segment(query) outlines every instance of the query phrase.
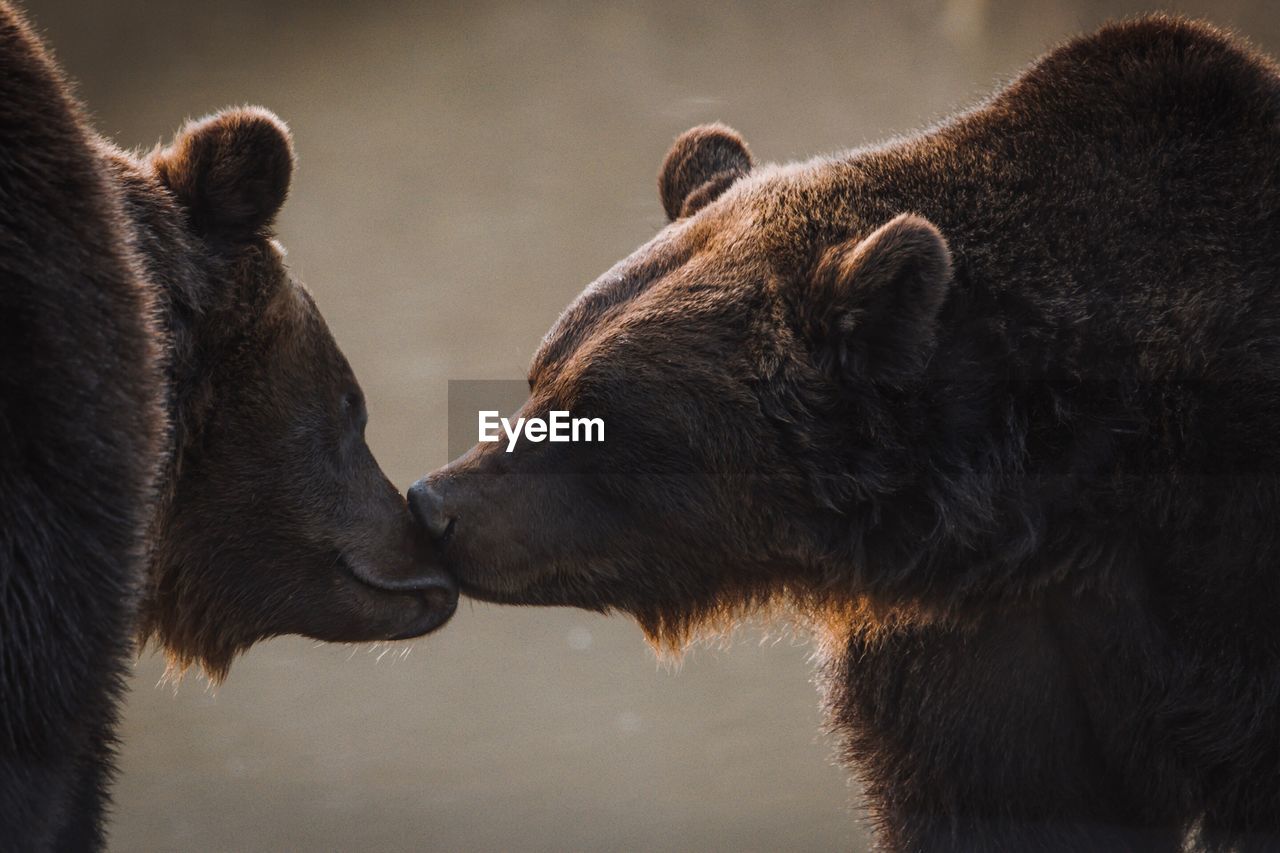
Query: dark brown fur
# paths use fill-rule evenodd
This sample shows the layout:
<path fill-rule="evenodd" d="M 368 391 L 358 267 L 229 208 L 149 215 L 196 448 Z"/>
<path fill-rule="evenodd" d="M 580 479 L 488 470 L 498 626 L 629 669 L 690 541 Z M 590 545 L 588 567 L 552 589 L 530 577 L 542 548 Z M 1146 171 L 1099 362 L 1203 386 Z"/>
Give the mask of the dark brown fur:
<path fill-rule="evenodd" d="M 257 640 L 289 632 L 344 643 L 415 636 L 443 624 L 456 604 L 456 584 L 433 563 L 400 495 L 382 474 L 364 441 L 365 407 L 359 386 L 306 290 L 291 279 L 269 228 L 287 193 L 294 160 L 285 125 L 264 109 L 240 108 L 188 124 L 170 146 L 137 158 L 93 134 L 41 46 L 15 12 L 0 5 L 0 335 L 0 848 L 27 850 L 99 847 L 122 672 L 135 645 L 157 640 L 178 670 L 196 662 L 220 679 L 235 656 Z"/>
<path fill-rule="evenodd" d="M 1052 52 L 983 106 L 914 137 L 803 164 L 757 168 L 726 187 L 716 177 L 748 155 L 703 157 L 705 131 L 678 140 L 661 181 L 664 207 L 680 218 L 587 289 L 553 327 L 532 362 L 526 417 L 557 409 L 606 421 L 606 443 L 481 445 L 411 489 L 410 501 L 427 528 L 437 531 L 467 593 L 494 601 L 626 610 L 659 642 L 678 646 L 705 624 L 762 604 L 791 604 L 822 632 L 829 711 L 884 847 L 896 850 L 1179 849 L 1185 837 L 1207 850 L 1280 844 L 1280 536 L 1280 77 L 1272 63 L 1207 25 L 1154 18 L 1109 27 Z"/>
<path fill-rule="evenodd" d="M 120 191 L 104 174 L 78 105 L 68 96 L 68 87 L 24 21 L 0 7 L 0 296 L 0 845 L 8 849 L 77 849 L 97 843 L 118 699 L 130 650 L 143 544 L 163 434 L 157 351 L 150 333 L 151 295 L 139 275 L 141 265 L 123 229 Z"/>

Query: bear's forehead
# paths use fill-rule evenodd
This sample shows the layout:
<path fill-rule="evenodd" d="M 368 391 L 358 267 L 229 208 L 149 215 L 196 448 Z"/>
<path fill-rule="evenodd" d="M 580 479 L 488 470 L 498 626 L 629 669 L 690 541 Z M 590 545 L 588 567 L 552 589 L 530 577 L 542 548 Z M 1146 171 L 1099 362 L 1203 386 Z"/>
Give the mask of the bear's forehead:
<path fill-rule="evenodd" d="M 596 351 L 643 338 L 646 327 L 665 334 L 703 322 L 745 314 L 758 304 L 762 292 L 780 276 L 780 264 L 802 255 L 808 231 L 798 217 L 780 212 L 799 202 L 794 167 L 781 168 L 754 180 L 690 218 L 671 223 L 652 239 L 591 283 L 565 310 L 543 340 L 531 363 L 530 378 L 536 382 L 564 365 L 586 348 Z M 703 327 L 708 336 L 723 334 L 724 329 Z"/>
<path fill-rule="evenodd" d="M 709 337 L 727 338 L 747 328 L 756 330 L 776 320 L 778 312 L 768 302 L 804 276 L 821 247 L 869 228 L 877 214 L 865 208 L 868 192 L 891 169 L 893 146 L 796 163 L 759 166 L 694 215 L 672 223 L 585 288 L 550 329 L 530 364 L 529 378 L 537 384 L 575 361 L 580 368 L 587 353 L 617 352 L 617 347 L 668 341 L 696 328 Z"/>

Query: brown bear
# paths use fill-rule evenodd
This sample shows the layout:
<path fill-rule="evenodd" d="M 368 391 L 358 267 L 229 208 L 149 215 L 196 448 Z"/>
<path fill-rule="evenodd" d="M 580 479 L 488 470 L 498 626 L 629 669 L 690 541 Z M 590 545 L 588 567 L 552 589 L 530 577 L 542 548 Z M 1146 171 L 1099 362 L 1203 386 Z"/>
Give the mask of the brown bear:
<path fill-rule="evenodd" d="M 547 334 L 528 371 L 530 397 L 517 416 L 544 419 L 555 410 L 604 421 L 605 441 L 483 443 L 409 490 L 414 513 L 439 541 L 466 594 L 499 602 L 628 611 L 657 643 L 679 647 L 695 631 L 758 606 L 789 605 L 820 630 L 830 715 L 882 846 L 892 850 L 1219 849 L 1280 844 L 1280 382 L 1280 75 L 1271 61 L 1208 25 L 1158 17 L 1108 26 L 1051 52 L 980 106 L 915 136 L 795 165 L 755 167 L 741 138 L 721 125 L 698 128 L 677 139 L 660 172 L 661 198 L 672 224 L 586 289 Z"/>
<path fill-rule="evenodd" d="M 118 150 L 92 132 L 57 69 L 19 14 L 0 5 L 0 452 L 0 848 L 20 850 L 98 848 L 121 680 L 136 641 L 157 640 L 179 669 L 195 661 L 219 679 L 236 654 L 258 639 L 291 632 L 330 641 L 382 640 L 422 635 L 448 620 L 456 604 L 456 584 L 434 562 L 400 495 L 383 475 L 363 439 L 367 411 L 359 386 L 305 289 L 290 278 L 270 228 L 289 188 L 293 148 L 286 126 L 264 109 L 238 109 L 186 125 L 171 145 L 140 157 Z"/>

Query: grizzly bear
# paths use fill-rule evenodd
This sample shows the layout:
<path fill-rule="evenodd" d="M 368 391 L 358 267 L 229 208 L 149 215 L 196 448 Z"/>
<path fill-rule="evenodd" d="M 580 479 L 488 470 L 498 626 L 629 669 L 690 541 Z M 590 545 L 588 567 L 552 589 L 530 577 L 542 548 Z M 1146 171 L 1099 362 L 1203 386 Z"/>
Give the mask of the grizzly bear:
<path fill-rule="evenodd" d="M 139 157 L 117 149 L 94 134 L 42 46 L 16 12 L 0 4 L 0 477 L 0 847 L 9 850 L 98 848 L 123 674 L 136 640 L 162 644 L 177 669 L 196 662 L 220 679 L 235 655 L 258 639 L 291 632 L 333 642 L 420 636 L 445 622 L 456 607 L 456 585 L 435 563 L 400 494 L 384 477 L 363 439 L 367 411 L 359 386 L 306 291 L 289 277 L 270 227 L 287 194 L 293 163 L 292 143 L 284 124 L 263 109 L 235 109 L 186 126 L 171 145 Z"/>
<path fill-rule="evenodd" d="M 830 716 L 882 847 L 894 850 L 1219 849 L 1280 844 L 1280 233 L 1280 75 L 1272 62 L 1208 25 L 1160 17 L 1108 26 L 1051 52 L 983 104 L 920 134 L 796 165 L 755 167 L 742 139 L 723 126 L 698 127 L 676 140 L 658 179 L 670 225 L 585 290 L 553 327 L 532 359 L 524 418 L 559 410 L 605 421 L 605 442 L 483 443 L 410 489 L 410 504 L 470 596 L 490 601 L 628 611 L 658 644 L 680 647 L 695 631 L 756 607 L 789 605 L 819 631 Z"/>

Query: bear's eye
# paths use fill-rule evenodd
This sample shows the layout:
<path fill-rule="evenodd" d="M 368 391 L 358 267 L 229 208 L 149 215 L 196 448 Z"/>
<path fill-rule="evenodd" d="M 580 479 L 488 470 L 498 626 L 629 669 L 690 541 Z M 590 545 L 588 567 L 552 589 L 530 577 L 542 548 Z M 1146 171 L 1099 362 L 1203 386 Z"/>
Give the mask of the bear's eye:
<path fill-rule="evenodd" d="M 342 396 L 342 406 L 343 414 L 358 430 L 362 435 L 367 423 L 367 412 L 363 396 L 359 391 L 350 391 Z"/>

